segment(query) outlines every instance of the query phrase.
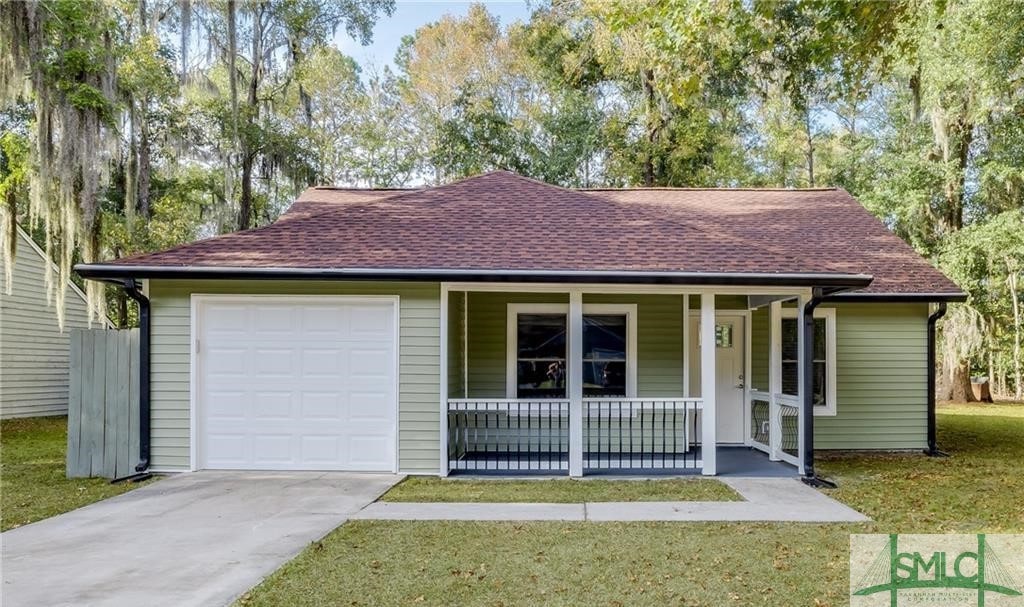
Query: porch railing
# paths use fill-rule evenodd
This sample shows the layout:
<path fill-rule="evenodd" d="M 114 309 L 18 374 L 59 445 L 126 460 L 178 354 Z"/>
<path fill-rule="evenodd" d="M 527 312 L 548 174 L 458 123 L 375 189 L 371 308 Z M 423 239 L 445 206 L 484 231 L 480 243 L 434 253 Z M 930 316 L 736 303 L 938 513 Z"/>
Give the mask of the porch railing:
<path fill-rule="evenodd" d="M 779 430 L 777 435 L 779 439 L 778 449 L 780 458 L 784 461 L 793 465 L 799 465 L 799 414 L 800 404 L 797 397 L 780 394 L 776 395 L 777 409 L 776 419 L 774 421 Z"/>
<path fill-rule="evenodd" d="M 774 454 L 779 459 L 793 465 L 799 465 L 799 399 L 794 396 L 783 394 L 772 395 L 767 392 L 751 390 L 749 403 L 751 424 L 749 437 L 752 446 L 769 454 Z"/>
<path fill-rule="evenodd" d="M 511 399 L 450 399 L 448 403 L 448 449 L 449 469 L 454 472 L 467 471 L 474 472 L 503 471 L 569 473 L 569 401 L 548 399 L 527 400 Z"/>
<path fill-rule="evenodd" d="M 564 399 L 449 399 L 447 410 L 448 443 L 447 447 L 449 468 L 453 472 L 516 472 L 569 473 L 570 400 Z M 584 472 L 702 469 L 700 419 L 703 402 L 699 399 L 585 398 L 582 405 L 583 463 Z"/>
<path fill-rule="evenodd" d="M 593 398 L 583 400 L 583 472 L 701 469 L 702 465 L 700 450 L 700 413 L 703 402 L 699 399 Z"/>

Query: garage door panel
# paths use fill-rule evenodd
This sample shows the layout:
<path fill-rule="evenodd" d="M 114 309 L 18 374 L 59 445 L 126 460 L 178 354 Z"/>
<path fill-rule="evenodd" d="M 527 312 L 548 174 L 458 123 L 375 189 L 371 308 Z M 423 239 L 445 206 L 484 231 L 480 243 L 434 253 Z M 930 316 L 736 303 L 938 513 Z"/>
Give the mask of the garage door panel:
<path fill-rule="evenodd" d="M 302 391 L 300 399 L 301 405 L 300 414 L 303 419 L 318 421 L 339 421 L 343 419 L 344 399 L 341 393 L 336 391 L 326 392 Z"/>
<path fill-rule="evenodd" d="M 350 303 L 340 300 L 295 303 L 285 298 L 247 303 L 208 302 L 199 308 L 202 348 L 197 364 L 197 468 L 346 470 L 389 471 L 395 468 L 397 422 L 396 331 L 394 303 Z M 222 321 L 228 323 L 227 328 L 213 325 Z"/>
<path fill-rule="evenodd" d="M 249 408 L 249 395 L 245 392 L 235 391 L 209 390 L 207 399 L 208 417 L 211 421 L 230 421 L 237 422 L 245 419 Z"/>
<path fill-rule="evenodd" d="M 242 434 L 233 433 L 229 434 L 219 433 L 208 433 L 206 447 L 209 459 L 227 465 L 233 464 L 241 465 L 247 461 L 248 436 Z"/>
<path fill-rule="evenodd" d="M 343 448 L 342 437 L 337 435 L 311 434 L 300 437 L 301 460 L 310 464 L 328 465 L 347 458 Z"/>
<path fill-rule="evenodd" d="M 250 355 L 254 362 L 255 372 L 258 376 L 267 377 L 291 377 L 296 373 L 295 352 L 294 348 L 278 347 L 279 348 L 257 347 Z"/>
<path fill-rule="evenodd" d="M 351 380 L 365 380 L 378 381 L 393 376 L 392 362 L 393 358 L 393 353 L 391 349 L 377 349 L 353 348 L 349 355 L 349 370 Z"/>
<path fill-rule="evenodd" d="M 293 435 L 289 433 L 261 433 L 252 436 L 251 441 L 254 462 L 258 467 L 277 466 L 287 466 L 294 463 Z"/>
<path fill-rule="evenodd" d="M 357 306 L 350 307 L 350 319 L 351 336 L 356 337 L 376 337 L 385 338 L 392 333 L 393 315 L 390 310 L 379 306 Z"/>
<path fill-rule="evenodd" d="M 303 376 L 307 378 L 318 378 L 322 377 L 333 378 L 346 375 L 346 358 L 342 350 L 335 348 L 307 348 L 302 349 L 301 355 Z"/>
<path fill-rule="evenodd" d="M 385 421 L 391 418 L 392 414 L 390 410 L 392 399 L 390 393 L 380 392 L 363 392 L 351 391 L 349 399 L 348 420 L 352 422 L 372 422 Z"/>
<path fill-rule="evenodd" d="M 292 336 L 296 328 L 295 318 L 296 314 L 293 306 L 283 305 L 278 306 L 263 304 L 252 309 L 252 322 L 251 331 L 258 337 Z"/>
<path fill-rule="evenodd" d="M 294 393 L 283 391 L 255 391 L 252 396 L 252 411 L 253 419 L 258 421 L 279 422 L 288 422 L 294 417 Z"/>
<path fill-rule="evenodd" d="M 219 305 L 205 310 L 204 319 L 209 328 L 209 335 L 216 336 L 245 335 L 250 325 L 249 309 L 240 305 Z"/>
<path fill-rule="evenodd" d="M 369 469 L 376 469 L 390 461 L 394 447 L 393 438 L 383 435 L 363 435 L 351 438 L 350 442 L 352 453 L 349 461 L 354 468 Z"/>
<path fill-rule="evenodd" d="M 208 347 L 204 362 L 204 372 L 211 377 L 226 376 L 239 377 L 247 374 L 246 361 L 249 359 L 246 348 Z"/>
<path fill-rule="evenodd" d="M 326 336 L 336 337 L 343 337 L 346 333 L 345 329 L 348 323 L 348 316 L 345 309 L 336 307 L 306 306 L 301 309 L 299 315 L 301 319 L 301 328 L 304 333 L 320 333 Z"/>

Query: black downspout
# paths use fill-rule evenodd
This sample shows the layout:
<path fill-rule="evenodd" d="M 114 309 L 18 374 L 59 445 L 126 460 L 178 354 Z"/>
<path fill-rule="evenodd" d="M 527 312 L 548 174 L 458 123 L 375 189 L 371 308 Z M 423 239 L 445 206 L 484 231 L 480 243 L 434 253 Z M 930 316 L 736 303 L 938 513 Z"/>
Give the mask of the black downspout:
<path fill-rule="evenodd" d="M 936 374 L 935 370 L 936 362 L 936 322 L 944 316 L 947 310 L 946 302 L 940 302 L 936 310 L 928 317 L 927 324 L 927 414 L 927 448 L 924 453 L 933 457 L 948 457 L 948 454 L 937 449 L 936 428 Z"/>
<path fill-rule="evenodd" d="M 121 281 L 111 281 L 123 288 L 127 296 L 134 300 L 138 305 L 140 337 L 139 372 L 139 462 L 135 467 L 136 474 L 110 481 L 113 483 L 144 480 L 152 476 L 149 472 L 151 441 L 151 413 L 150 406 L 151 400 L 150 377 L 150 301 L 142 292 L 138 281 L 134 279 L 125 279 Z"/>
<path fill-rule="evenodd" d="M 814 311 L 824 298 L 822 288 L 812 288 L 812 297 L 804 304 L 803 313 L 801 365 L 803 366 L 803 382 L 800 389 L 801 394 L 803 447 L 804 459 L 803 480 L 806 484 L 817 487 L 828 487 L 835 488 L 836 484 L 829 480 L 817 477 L 814 468 L 814 378 L 813 367 L 815 326 Z"/>

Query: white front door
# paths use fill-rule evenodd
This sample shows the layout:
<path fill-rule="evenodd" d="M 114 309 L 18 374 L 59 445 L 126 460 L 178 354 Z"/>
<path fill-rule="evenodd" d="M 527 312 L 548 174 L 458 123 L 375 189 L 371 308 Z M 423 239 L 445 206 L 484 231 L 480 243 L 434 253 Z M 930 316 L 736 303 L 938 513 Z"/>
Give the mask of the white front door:
<path fill-rule="evenodd" d="M 397 390 L 395 301 L 386 299 L 325 297 L 248 297 L 226 298 L 197 296 L 193 331 L 198 343 L 194 343 L 196 469 L 394 471 L 396 456 Z"/>
<path fill-rule="evenodd" d="M 716 429 L 718 442 L 726 444 L 742 444 L 745 438 L 744 433 L 745 424 L 744 405 L 745 387 L 744 316 L 720 312 L 716 316 Z M 691 394 L 700 395 L 700 372 L 701 356 L 699 338 L 699 318 L 695 317 L 691 319 L 689 358 L 690 366 Z"/>

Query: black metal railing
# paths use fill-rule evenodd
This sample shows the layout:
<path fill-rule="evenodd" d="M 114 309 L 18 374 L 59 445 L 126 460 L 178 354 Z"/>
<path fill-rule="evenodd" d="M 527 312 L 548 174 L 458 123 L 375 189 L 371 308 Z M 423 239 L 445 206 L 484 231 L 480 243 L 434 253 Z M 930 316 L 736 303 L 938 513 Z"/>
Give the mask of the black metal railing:
<path fill-rule="evenodd" d="M 448 450 L 449 468 L 451 472 L 517 472 L 567 473 L 569 468 L 569 400 L 455 399 L 448 402 Z"/>
<path fill-rule="evenodd" d="M 799 406 L 794 404 L 789 404 L 779 403 L 779 416 L 778 425 L 781 431 L 781 437 L 780 448 L 782 452 L 795 457 L 799 457 Z"/>
<path fill-rule="evenodd" d="M 602 472 L 666 471 L 701 468 L 700 439 L 700 421 L 701 401 L 697 399 L 634 399 L 601 398 L 583 400 L 583 472 Z"/>
<path fill-rule="evenodd" d="M 750 430 L 750 438 L 760 444 L 770 448 L 770 437 L 771 433 L 770 422 L 770 402 L 767 400 L 751 397 L 750 412 L 751 427 Z"/>

